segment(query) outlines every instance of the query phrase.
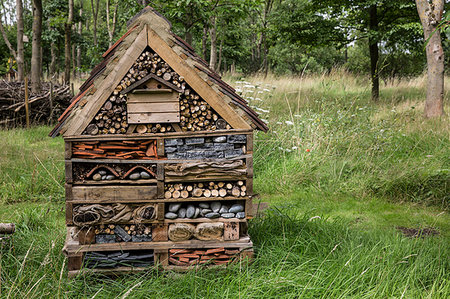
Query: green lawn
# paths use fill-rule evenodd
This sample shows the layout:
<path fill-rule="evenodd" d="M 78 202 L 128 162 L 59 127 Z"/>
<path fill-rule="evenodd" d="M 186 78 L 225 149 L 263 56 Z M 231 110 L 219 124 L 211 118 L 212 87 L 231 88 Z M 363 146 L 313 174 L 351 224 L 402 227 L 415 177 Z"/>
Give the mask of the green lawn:
<path fill-rule="evenodd" d="M 64 214 L 64 182 L 63 143 L 61 138 L 53 139 L 46 137 L 50 127 L 38 127 L 28 131 L 19 129 L 0 131 L 0 222 L 16 222 L 19 228 L 13 238 L 2 242 L 0 269 L 1 280 L 0 297 L 9 298 L 57 297 L 118 298 L 200 298 L 209 297 L 232 298 L 320 298 L 324 297 L 383 298 L 448 298 L 450 294 L 450 219 L 449 215 L 450 149 L 448 118 L 428 121 L 422 118 L 424 89 L 419 80 L 383 87 L 381 103 L 369 102 L 369 91 L 364 80 L 346 75 L 333 74 L 327 77 L 305 78 L 250 78 L 248 83 L 237 83 L 244 95 L 269 123 L 271 130 L 268 134 L 258 133 L 255 144 L 255 190 L 270 206 L 263 217 L 251 219 L 249 231 L 255 245 L 256 258 L 252 265 L 238 264 L 222 270 L 209 269 L 194 271 L 185 274 L 151 271 L 145 274 L 111 279 L 103 277 L 81 277 L 71 281 L 66 278 L 65 259 L 61 251 L 65 237 Z M 408 238 L 399 233 L 398 226 L 413 228 L 435 228 L 440 235 L 421 238 Z"/>

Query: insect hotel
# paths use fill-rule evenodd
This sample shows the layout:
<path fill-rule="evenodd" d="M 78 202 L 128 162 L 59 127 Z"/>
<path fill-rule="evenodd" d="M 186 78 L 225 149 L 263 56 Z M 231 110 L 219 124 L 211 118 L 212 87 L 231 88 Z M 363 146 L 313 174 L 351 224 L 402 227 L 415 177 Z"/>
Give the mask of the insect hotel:
<path fill-rule="evenodd" d="M 253 257 L 252 243 L 247 233 L 247 220 L 254 215 L 252 182 L 253 174 L 253 130 L 267 131 L 267 127 L 232 88 L 220 79 L 194 51 L 191 46 L 171 32 L 171 23 L 148 6 L 128 23 L 128 32 L 103 54 L 103 61 L 95 67 L 66 111 L 60 116 L 58 124 L 49 135 L 53 136 L 62 135 L 65 141 L 66 197 L 67 237 L 64 252 L 68 258 L 69 277 L 84 271 L 113 273 L 142 271 L 155 265 L 168 269 L 182 269 L 202 265 L 224 265 L 240 259 Z"/>

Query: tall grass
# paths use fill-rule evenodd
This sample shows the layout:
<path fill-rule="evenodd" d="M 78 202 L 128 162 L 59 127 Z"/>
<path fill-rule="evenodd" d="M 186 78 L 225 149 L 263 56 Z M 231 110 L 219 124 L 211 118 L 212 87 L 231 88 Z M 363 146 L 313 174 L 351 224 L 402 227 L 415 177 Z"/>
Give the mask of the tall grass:
<path fill-rule="evenodd" d="M 382 87 L 380 103 L 371 103 L 368 80 L 337 71 L 327 75 L 298 78 L 231 78 L 243 95 L 269 124 L 270 130 L 267 134 L 257 133 L 255 144 L 255 189 L 271 206 L 264 216 L 250 221 L 249 233 L 254 243 L 256 257 L 253 264 L 242 263 L 223 269 L 197 270 L 182 274 L 152 270 L 147 273 L 116 278 L 85 276 L 70 280 L 66 278 L 66 263 L 61 251 L 65 237 L 64 214 L 64 167 L 62 139 L 46 138 L 49 127 L 40 127 L 27 130 L 0 131 L 0 222 L 14 222 L 18 225 L 16 234 L 12 238 L 0 240 L 0 298 L 193 298 L 325 298 L 448 298 L 450 291 L 450 219 L 448 214 L 449 198 L 449 119 L 424 120 L 422 114 L 425 91 L 423 78 L 388 83 Z M 434 227 L 440 232 L 438 236 L 412 239 L 401 236 L 395 226 Z M 445 88 L 447 102 L 449 86 Z"/>

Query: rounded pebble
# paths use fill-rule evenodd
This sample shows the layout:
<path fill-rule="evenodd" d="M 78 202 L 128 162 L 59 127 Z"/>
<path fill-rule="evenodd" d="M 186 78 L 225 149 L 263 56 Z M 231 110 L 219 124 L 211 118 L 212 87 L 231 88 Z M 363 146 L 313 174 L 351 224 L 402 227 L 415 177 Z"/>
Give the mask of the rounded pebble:
<path fill-rule="evenodd" d="M 219 213 L 211 212 L 213 213 L 209 213 L 205 215 L 205 217 L 210 219 L 217 218 L 221 215 Z"/>
<path fill-rule="evenodd" d="M 102 176 L 106 175 L 108 173 L 104 170 L 100 170 L 98 173 Z"/>
<path fill-rule="evenodd" d="M 209 207 L 209 203 L 205 203 L 203 202 L 199 204 L 199 207 L 205 209 L 209 209 L 210 205 Z"/>
<path fill-rule="evenodd" d="M 205 216 L 207 214 L 212 212 L 212 210 L 210 209 L 202 209 L 200 213 L 201 216 Z"/>
<path fill-rule="evenodd" d="M 194 217 L 192 218 L 197 218 L 199 216 L 200 212 L 201 211 L 199 207 L 195 208 L 195 210 Z"/>
<path fill-rule="evenodd" d="M 244 219 L 245 217 L 245 212 L 239 212 L 237 213 L 236 214 L 236 218 L 240 219 Z"/>
<path fill-rule="evenodd" d="M 178 217 L 181 218 L 186 218 L 186 208 L 180 208 L 178 212 Z"/>
<path fill-rule="evenodd" d="M 136 180 L 140 178 L 141 177 L 139 173 L 133 173 L 128 177 L 132 180 Z"/>
<path fill-rule="evenodd" d="M 106 175 L 103 175 L 101 178 L 101 180 L 106 180 Z"/>
<path fill-rule="evenodd" d="M 103 178 L 102 177 L 99 173 L 95 174 L 94 174 L 92 178 L 93 178 L 94 181 L 99 181 Z"/>
<path fill-rule="evenodd" d="M 230 213 L 234 213 L 243 212 L 244 210 L 244 209 L 243 205 L 239 204 L 234 204 L 234 206 L 233 204 L 229 210 Z"/>
<path fill-rule="evenodd" d="M 212 211 L 216 213 L 219 212 L 219 211 L 221 207 L 221 203 L 217 201 L 215 201 L 211 203 L 211 207 Z"/>
<path fill-rule="evenodd" d="M 170 204 L 168 208 L 169 212 L 171 212 L 175 213 L 180 209 L 181 205 L 181 203 L 173 203 L 171 204 Z"/>
<path fill-rule="evenodd" d="M 147 179 L 151 178 L 150 174 L 144 171 L 143 170 L 140 174 L 140 177 L 143 179 Z"/>
<path fill-rule="evenodd" d="M 169 212 L 165 214 L 165 218 L 170 219 L 175 219 L 179 216 L 177 214 L 170 212 Z"/>
<path fill-rule="evenodd" d="M 115 179 L 115 176 L 113 175 L 107 175 L 106 178 L 106 180 L 111 180 Z"/>
<path fill-rule="evenodd" d="M 189 218 L 193 218 L 196 210 L 194 206 L 192 205 L 188 205 L 186 212 L 186 217 Z"/>
<path fill-rule="evenodd" d="M 228 213 L 229 211 L 229 210 L 228 206 L 223 205 L 220 209 L 219 212 L 220 214 L 224 213 Z"/>
<path fill-rule="evenodd" d="M 222 212 L 221 217 L 228 219 L 229 218 L 233 218 L 235 217 L 235 213 L 223 213 Z"/>

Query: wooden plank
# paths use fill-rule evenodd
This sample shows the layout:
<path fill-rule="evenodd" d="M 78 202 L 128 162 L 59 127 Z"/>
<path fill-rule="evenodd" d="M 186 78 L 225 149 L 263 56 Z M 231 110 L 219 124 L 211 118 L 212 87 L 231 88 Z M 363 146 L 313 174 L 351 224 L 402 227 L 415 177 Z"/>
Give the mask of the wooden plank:
<path fill-rule="evenodd" d="M 165 193 L 164 188 L 165 190 L 164 183 L 163 181 L 158 181 L 157 184 L 157 198 L 159 199 L 163 199 L 165 198 L 164 193 Z"/>
<path fill-rule="evenodd" d="M 253 153 L 253 139 L 254 135 L 253 133 L 249 133 L 248 135 L 247 133 L 247 146 L 246 144 L 247 152 L 248 154 Z"/>
<path fill-rule="evenodd" d="M 161 157 L 165 156 L 165 150 L 164 139 L 162 138 L 158 138 L 157 141 L 157 154 L 160 158 Z"/>
<path fill-rule="evenodd" d="M 154 179 L 141 179 L 137 180 L 116 180 L 96 181 L 92 180 L 75 182 L 72 184 L 77 185 L 111 185 L 120 184 L 127 185 L 125 184 L 134 185 L 141 185 L 156 184 L 158 180 Z"/>
<path fill-rule="evenodd" d="M 72 254 L 68 256 L 68 270 L 71 271 L 76 270 L 80 270 L 82 267 L 84 255 L 83 253 L 80 253 L 76 254 Z"/>
<path fill-rule="evenodd" d="M 73 181 L 72 173 L 73 175 L 72 162 L 70 160 L 66 160 L 65 163 L 65 175 L 66 183 L 72 183 Z"/>
<path fill-rule="evenodd" d="M 144 113 L 175 113 L 179 112 L 179 103 L 170 102 L 168 103 L 136 103 L 130 104 L 130 102 L 127 106 L 127 113 L 133 114 Z"/>
<path fill-rule="evenodd" d="M 162 224 L 153 224 L 152 227 L 152 241 L 155 242 L 164 242 L 168 241 L 168 225 Z"/>
<path fill-rule="evenodd" d="M 142 103 L 151 104 L 149 103 L 158 104 L 165 104 L 165 103 L 173 105 L 178 104 L 179 104 L 179 100 L 176 98 L 161 98 L 153 96 L 154 97 L 133 97 L 130 99 L 129 97 L 127 100 L 127 104 L 138 104 Z"/>
<path fill-rule="evenodd" d="M 247 177 L 249 178 L 253 178 L 253 157 L 249 157 L 247 158 L 246 159 L 247 173 Z"/>
<path fill-rule="evenodd" d="M 239 230 L 239 222 L 227 222 L 229 223 L 224 223 L 224 231 L 223 235 L 224 241 L 238 240 L 240 235 Z"/>
<path fill-rule="evenodd" d="M 147 164 L 170 163 L 187 163 L 204 162 L 204 159 L 195 159 L 191 160 L 181 159 L 171 159 L 169 160 L 165 158 L 157 159 L 153 160 L 149 159 L 144 160 L 122 159 L 91 159 L 77 158 L 73 158 L 71 162 L 82 163 L 95 163 L 99 164 L 104 163 L 108 164 L 112 163 L 127 164 Z M 228 159 L 214 159 L 215 162 L 238 160 L 247 158 L 250 155 L 243 155 L 234 158 Z"/>
<path fill-rule="evenodd" d="M 64 126 L 67 130 L 62 134 L 65 136 L 81 135 L 87 126 L 106 101 L 136 60 L 141 54 L 147 45 L 147 31 L 145 25 L 134 41 L 126 51 L 120 58 L 117 63 L 104 80 L 97 79 L 94 83 L 101 81 L 98 87 L 96 85 L 96 92 L 89 98 L 82 110 L 71 118 Z M 115 54 L 112 58 L 117 60 L 118 57 L 114 57 L 119 54 Z M 131 35 L 126 38 L 131 39 Z"/>
<path fill-rule="evenodd" d="M 250 177 L 246 179 L 246 192 L 248 196 L 252 196 L 253 194 L 253 178 L 250 178 Z"/>
<path fill-rule="evenodd" d="M 132 113 L 128 113 L 127 116 L 128 123 L 132 124 L 149 123 L 166 123 L 179 122 L 180 118 L 179 111 L 177 112 L 150 112 Z"/>
<path fill-rule="evenodd" d="M 70 141 L 92 141 L 103 140 L 107 141 L 116 140 L 134 140 L 153 139 L 156 137 L 172 138 L 179 137 L 209 137 L 225 135 L 238 134 L 244 134 L 252 132 L 246 129 L 232 129 L 228 130 L 204 131 L 175 132 L 157 133 L 145 135 L 137 134 L 138 133 L 128 135 L 122 134 L 118 134 L 110 135 L 112 134 L 96 135 L 76 135 L 64 137 L 65 140 Z"/>
<path fill-rule="evenodd" d="M 170 65 L 177 74 L 184 77 L 186 81 L 199 95 L 202 98 L 222 117 L 230 124 L 232 128 L 241 129 L 251 129 L 251 126 L 218 95 L 216 91 L 203 80 L 190 65 L 180 57 L 178 55 L 153 29 L 147 27 L 148 35 L 148 44 L 164 61 Z"/>
<path fill-rule="evenodd" d="M 168 266 L 169 262 L 168 264 L 169 257 L 168 252 L 167 250 L 156 250 L 154 251 L 155 255 L 155 264 L 157 265 Z"/>
<path fill-rule="evenodd" d="M 203 218 L 190 219 L 186 218 L 181 218 L 183 219 L 166 219 L 165 218 L 164 223 L 206 223 L 225 222 L 223 223 L 232 222 L 243 222 L 247 221 L 246 219 L 242 219 L 232 218 L 231 219 L 227 218 L 217 218 L 213 219 Z"/>
<path fill-rule="evenodd" d="M 65 141 L 65 159 L 70 159 L 72 156 L 72 142 L 68 141 Z"/>
<path fill-rule="evenodd" d="M 73 199 L 72 190 L 72 185 L 66 183 L 65 186 L 65 200 L 67 201 L 71 201 Z"/>
<path fill-rule="evenodd" d="M 251 199 L 249 199 L 245 201 L 245 209 L 246 217 L 253 217 L 254 215 L 253 204 Z"/>
<path fill-rule="evenodd" d="M 148 200 L 123 198 L 121 199 L 111 199 L 107 198 L 96 200 L 95 199 L 95 203 L 163 203 L 186 202 L 190 202 L 213 201 L 218 201 L 216 200 L 224 201 L 228 201 L 245 200 L 251 197 L 235 197 L 229 196 L 231 197 L 200 197 L 178 198 L 176 199 L 172 198 L 170 199 L 160 198 Z M 76 199 L 69 202 L 76 204 L 85 204 L 88 202 L 82 198 L 82 200 Z"/>
<path fill-rule="evenodd" d="M 163 203 L 159 203 L 157 204 L 156 213 L 156 220 L 161 221 L 165 220 L 164 219 L 165 211 L 165 204 Z"/>
<path fill-rule="evenodd" d="M 156 199 L 156 186 L 151 186 L 73 186 L 72 190 L 73 200 L 98 201 L 103 199 L 107 199 L 111 201 L 124 198 L 128 199 L 132 199 L 147 200 Z"/>
<path fill-rule="evenodd" d="M 164 164 L 160 164 L 162 163 L 158 164 L 157 165 L 157 180 L 163 181 L 164 179 Z M 163 142 L 160 143 L 164 144 Z M 159 146 L 159 141 L 158 144 Z"/>
<path fill-rule="evenodd" d="M 70 202 L 66 202 L 65 207 L 66 208 L 65 213 L 66 221 L 66 225 L 73 225 L 73 204 Z"/>
<path fill-rule="evenodd" d="M 132 94 L 162 94 L 170 93 L 174 92 L 170 89 L 136 89 L 132 91 Z"/>

